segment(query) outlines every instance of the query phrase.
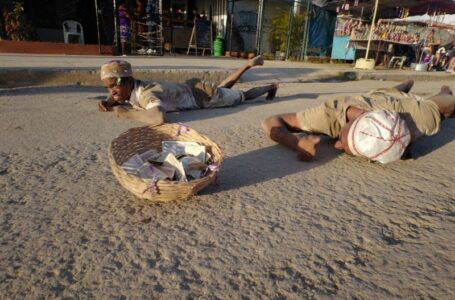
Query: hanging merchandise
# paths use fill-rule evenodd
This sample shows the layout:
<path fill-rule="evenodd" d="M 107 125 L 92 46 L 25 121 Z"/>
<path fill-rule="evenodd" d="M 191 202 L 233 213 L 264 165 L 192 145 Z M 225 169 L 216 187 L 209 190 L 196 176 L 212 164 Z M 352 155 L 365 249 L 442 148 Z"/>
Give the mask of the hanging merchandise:
<path fill-rule="evenodd" d="M 403 19 L 408 17 L 409 13 L 409 8 L 402 8 L 400 9 L 399 18 Z"/>

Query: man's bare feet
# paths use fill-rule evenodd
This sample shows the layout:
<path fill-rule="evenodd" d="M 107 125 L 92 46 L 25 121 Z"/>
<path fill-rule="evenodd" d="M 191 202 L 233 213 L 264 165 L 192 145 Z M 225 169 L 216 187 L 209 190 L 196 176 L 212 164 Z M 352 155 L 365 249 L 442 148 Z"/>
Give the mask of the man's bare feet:
<path fill-rule="evenodd" d="M 414 81 L 411 79 L 410 79 L 403 82 L 396 86 L 394 87 L 402 92 L 409 93 L 412 88 L 414 84 Z"/>
<path fill-rule="evenodd" d="M 262 65 L 264 64 L 264 61 L 262 56 L 260 55 L 257 56 L 251 59 L 249 59 L 248 64 L 251 67 Z"/>
<path fill-rule="evenodd" d="M 266 98 L 266 100 L 273 100 L 275 98 L 279 84 L 278 86 L 278 83 L 272 83 L 273 88 L 272 89 L 268 91 Z"/>
<path fill-rule="evenodd" d="M 313 159 L 316 154 L 316 146 L 320 141 L 320 136 L 316 135 L 310 135 L 312 134 L 304 136 L 299 140 L 299 141 L 297 145 L 296 150 L 298 154 L 298 158 L 301 160 L 305 161 L 309 161 Z"/>
<path fill-rule="evenodd" d="M 453 95 L 453 93 L 449 86 L 444 85 L 444 86 L 441 87 L 439 95 L 440 94 Z"/>

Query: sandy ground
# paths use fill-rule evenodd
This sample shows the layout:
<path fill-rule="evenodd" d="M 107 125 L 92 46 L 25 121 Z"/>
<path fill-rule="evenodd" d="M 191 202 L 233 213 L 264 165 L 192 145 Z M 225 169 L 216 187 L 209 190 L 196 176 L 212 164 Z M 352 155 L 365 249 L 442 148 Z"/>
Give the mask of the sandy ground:
<path fill-rule="evenodd" d="M 168 115 L 171 121 L 180 121 L 208 135 L 221 146 L 225 155 L 219 185 L 211 186 L 188 201 L 157 204 L 135 198 L 120 186 L 111 172 L 107 157 L 107 148 L 112 139 L 129 128 L 142 124 L 119 119 L 111 114 L 96 112 L 96 102 L 105 95 L 102 88 L 78 86 L 22 88 L 0 92 L 0 299 L 365 299 L 455 299 L 455 184 L 455 119 L 444 122 L 440 134 L 417 143 L 413 150 L 415 159 L 383 166 L 338 153 L 327 140 L 319 149 L 319 159 L 310 163 L 298 162 L 294 153 L 268 140 L 260 129 L 260 120 L 272 114 L 299 110 L 314 105 L 332 93 L 364 92 L 374 87 L 391 86 L 397 82 L 353 81 L 340 83 L 284 83 L 274 102 L 261 101 L 233 108 L 183 112 Z M 441 82 L 416 82 L 416 93 L 437 93 Z"/>

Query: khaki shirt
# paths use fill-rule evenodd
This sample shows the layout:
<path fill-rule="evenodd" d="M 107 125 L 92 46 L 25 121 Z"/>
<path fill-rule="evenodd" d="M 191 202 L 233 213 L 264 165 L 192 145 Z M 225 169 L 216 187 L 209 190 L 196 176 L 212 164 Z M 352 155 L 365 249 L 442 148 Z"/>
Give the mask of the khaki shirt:
<path fill-rule="evenodd" d="M 368 95 L 356 96 L 346 96 L 328 100 L 321 105 L 297 113 L 297 119 L 303 131 L 315 133 L 324 134 L 333 138 L 338 138 L 342 127 L 346 126 L 346 111 L 350 106 L 359 108 L 368 111 L 379 109 L 385 109 L 398 112 L 405 121 L 411 132 L 411 139 L 414 141 L 422 137 L 436 134 L 440 128 L 441 116 L 437 105 L 433 101 L 424 99 L 418 96 L 401 92 L 394 88 L 372 90 Z"/>
<path fill-rule="evenodd" d="M 130 104 L 137 110 L 148 110 L 160 106 L 164 108 L 166 112 L 193 109 L 197 109 L 199 108 L 195 101 L 192 91 L 187 84 L 175 83 L 169 82 L 147 81 L 135 80 L 135 84 L 129 100 Z"/>

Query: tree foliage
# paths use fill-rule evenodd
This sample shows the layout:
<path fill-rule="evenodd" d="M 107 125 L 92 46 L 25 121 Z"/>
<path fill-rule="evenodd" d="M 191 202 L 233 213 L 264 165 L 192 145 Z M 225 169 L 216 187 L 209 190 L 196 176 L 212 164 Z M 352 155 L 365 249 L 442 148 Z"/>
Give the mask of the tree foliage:
<path fill-rule="evenodd" d="M 273 51 L 278 51 L 285 52 L 288 37 L 289 25 L 290 20 L 288 11 L 283 11 L 278 14 L 272 18 L 271 24 L 271 28 L 269 36 L 269 42 Z M 292 14 L 293 22 L 293 26 L 291 34 L 290 43 L 289 47 L 291 50 L 299 47 L 302 39 L 304 26 L 305 14 Z"/>
<path fill-rule="evenodd" d="M 16 41 L 27 40 L 31 39 L 32 33 L 33 31 L 31 26 L 25 17 L 24 12 L 24 5 L 22 2 L 18 2 L 14 1 L 13 4 L 13 9 L 8 12 L 6 10 L 4 13 L 5 30 L 7 34 L 11 39 Z"/>

